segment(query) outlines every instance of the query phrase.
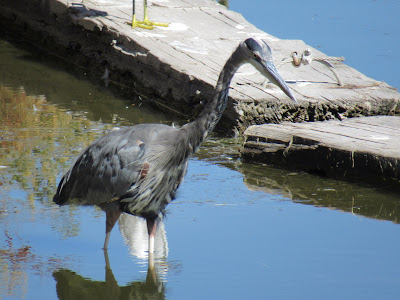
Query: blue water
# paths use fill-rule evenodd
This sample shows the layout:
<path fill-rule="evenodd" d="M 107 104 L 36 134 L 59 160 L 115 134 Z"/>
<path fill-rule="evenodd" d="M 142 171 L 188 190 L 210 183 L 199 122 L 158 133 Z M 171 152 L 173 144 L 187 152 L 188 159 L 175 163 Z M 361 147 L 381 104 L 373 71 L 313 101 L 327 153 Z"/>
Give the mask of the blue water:
<path fill-rule="evenodd" d="M 328 209 L 296 204 L 283 197 L 261 192 L 250 192 L 244 184 L 242 176 L 235 171 L 202 161 L 192 159 L 186 180 L 181 189 L 177 200 L 168 207 L 168 216 L 164 223 L 167 229 L 169 253 L 166 263 L 167 271 L 163 278 L 167 299 L 241 299 L 245 298 L 262 299 L 270 298 L 275 299 L 396 299 L 400 288 L 400 265 L 397 259 L 400 248 L 399 238 L 400 227 L 388 221 L 380 221 Z M 104 217 L 92 208 L 80 208 L 74 212 L 79 234 L 67 238 L 59 233 L 57 223 L 49 230 L 50 215 L 58 213 L 58 207 L 41 207 L 43 221 L 18 220 L 19 236 L 26 237 L 36 253 L 44 257 L 40 263 L 47 265 L 46 257 L 57 258 L 57 266 L 74 271 L 89 282 L 105 280 L 103 252 L 100 247 L 103 240 Z M 112 235 L 109 253 L 111 267 L 119 286 L 124 286 L 136 281 L 144 281 L 146 277 L 146 267 L 141 261 L 130 254 L 119 232 L 115 230 Z M 40 270 L 41 276 L 28 266 L 29 280 L 28 299 L 56 299 L 55 281 L 51 278 L 52 266 Z M 200 174 L 207 174 L 207 180 L 202 179 Z"/>

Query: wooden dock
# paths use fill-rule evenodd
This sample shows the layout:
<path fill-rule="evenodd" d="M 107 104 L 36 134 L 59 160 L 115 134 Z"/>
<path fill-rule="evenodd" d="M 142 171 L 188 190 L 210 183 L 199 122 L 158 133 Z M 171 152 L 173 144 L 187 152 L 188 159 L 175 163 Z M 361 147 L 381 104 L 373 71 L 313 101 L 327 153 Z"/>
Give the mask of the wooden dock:
<path fill-rule="evenodd" d="M 233 80 L 230 94 L 231 100 L 219 125 L 220 129 L 236 129 L 242 133 L 249 125 L 287 121 L 317 121 L 360 116 L 396 114 L 400 113 L 400 95 L 397 90 L 382 82 L 377 82 L 341 62 L 330 62 L 332 68 L 315 60 L 310 64 L 296 68 L 290 63 L 293 51 L 300 53 L 309 48 L 314 58 L 326 55 L 298 40 L 282 40 L 258 29 L 239 14 L 227 9 L 213 0 L 156 0 L 148 1 L 149 18 L 161 22 L 170 22 L 168 27 L 158 27 L 152 30 L 137 28 L 133 29 L 127 24 L 131 19 L 132 0 L 85 0 L 86 7 L 66 0 L 0 0 L 0 23 L 3 28 L 20 34 L 81 68 L 84 73 L 93 76 L 101 83 L 105 78 L 110 89 L 132 93 L 139 92 L 142 99 L 147 99 L 164 110 L 182 113 L 182 120 L 189 120 L 196 116 L 212 93 L 220 71 L 228 57 L 239 42 L 249 37 L 263 38 L 272 47 L 275 62 L 281 75 L 289 84 L 301 105 L 295 107 L 279 89 L 267 82 L 250 66 L 244 66 Z M 143 1 L 137 0 L 136 5 L 138 19 L 142 18 Z"/>
<path fill-rule="evenodd" d="M 335 120 L 331 121 L 300 123 L 267 124 L 249 127 L 245 132 L 245 141 L 241 153 L 244 160 L 263 162 L 271 165 L 317 173 L 333 177 L 353 179 L 373 183 L 387 182 L 399 186 L 400 180 L 400 117 L 392 116 L 376 116 L 355 118 L 339 121 Z"/>

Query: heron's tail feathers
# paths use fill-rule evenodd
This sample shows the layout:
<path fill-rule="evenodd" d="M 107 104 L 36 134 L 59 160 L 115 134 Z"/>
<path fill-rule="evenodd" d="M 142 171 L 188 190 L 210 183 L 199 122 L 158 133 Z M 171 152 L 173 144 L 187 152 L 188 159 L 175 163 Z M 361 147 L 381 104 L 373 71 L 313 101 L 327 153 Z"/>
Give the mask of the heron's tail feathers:
<path fill-rule="evenodd" d="M 66 191 L 66 187 L 64 183 L 65 179 L 65 177 L 63 177 L 58 186 L 57 191 L 53 198 L 53 202 L 61 206 L 62 205 L 64 205 L 69 199 L 69 193 L 70 192 Z"/>

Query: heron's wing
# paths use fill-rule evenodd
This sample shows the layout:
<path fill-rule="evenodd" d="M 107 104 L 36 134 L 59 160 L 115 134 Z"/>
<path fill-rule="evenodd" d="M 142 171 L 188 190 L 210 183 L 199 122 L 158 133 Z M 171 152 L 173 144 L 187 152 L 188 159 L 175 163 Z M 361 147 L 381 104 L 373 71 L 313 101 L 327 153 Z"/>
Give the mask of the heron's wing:
<path fill-rule="evenodd" d="M 113 132 L 98 139 L 89 146 L 79 157 L 71 169 L 65 174 L 60 183 L 56 194 L 53 201 L 59 204 L 63 204 L 70 199 L 80 199 L 83 204 L 94 204 L 99 205 L 110 201 L 114 198 L 118 198 L 126 192 L 129 188 L 146 174 L 146 162 L 144 157 L 146 152 L 147 144 L 157 136 L 161 132 L 167 130 L 168 126 L 152 124 L 145 124 L 148 126 L 140 125 L 123 129 Z"/>

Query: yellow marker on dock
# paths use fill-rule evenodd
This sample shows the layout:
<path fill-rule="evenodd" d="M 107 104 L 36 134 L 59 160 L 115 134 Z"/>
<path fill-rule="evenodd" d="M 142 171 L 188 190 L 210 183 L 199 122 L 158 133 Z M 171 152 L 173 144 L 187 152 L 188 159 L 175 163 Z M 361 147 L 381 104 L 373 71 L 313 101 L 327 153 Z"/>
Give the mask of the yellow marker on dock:
<path fill-rule="evenodd" d="M 132 21 L 130 24 L 128 21 L 128 24 L 132 26 L 132 28 L 138 27 L 146 29 L 152 29 L 156 26 L 168 27 L 169 23 L 162 23 L 150 21 L 148 18 L 147 7 L 147 0 L 144 0 L 144 17 L 143 21 L 140 21 L 136 20 L 135 5 L 135 0 L 133 0 L 133 4 Z"/>

